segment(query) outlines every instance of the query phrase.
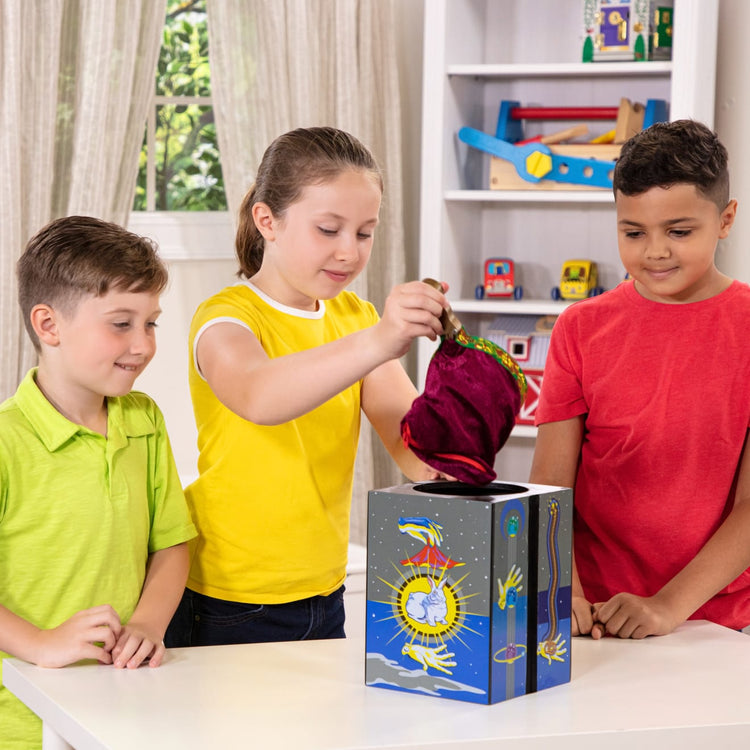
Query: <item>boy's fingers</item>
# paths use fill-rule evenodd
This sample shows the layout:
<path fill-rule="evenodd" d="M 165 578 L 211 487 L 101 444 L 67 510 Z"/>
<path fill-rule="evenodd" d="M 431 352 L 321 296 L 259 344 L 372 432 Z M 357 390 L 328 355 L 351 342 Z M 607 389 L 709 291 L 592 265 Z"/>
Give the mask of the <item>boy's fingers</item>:
<path fill-rule="evenodd" d="M 136 669 L 146 660 L 147 660 L 154 650 L 154 645 L 150 640 L 146 639 L 140 643 L 138 648 L 131 658 L 128 660 L 126 665 L 128 669 Z"/>
<path fill-rule="evenodd" d="M 616 610 L 616 605 L 612 605 L 612 599 L 608 602 L 600 602 L 592 604 L 592 616 L 594 620 L 605 624 Z"/>
<path fill-rule="evenodd" d="M 121 636 L 112 652 L 114 665 L 119 668 L 125 667 L 135 654 L 140 643 L 140 640 L 131 635 L 126 633 Z"/>
<path fill-rule="evenodd" d="M 101 605 L 83 611 L 81 614 L 96 625 L 109 627 L 115 635 L 119 635 L 122 626 L 118 615 L 110 605 Z"/>
<path fill-rule="evenodd" d="M 149 660 L 149 667 L 156 667 L 160 666 L 163 660 L 164 656 L 166 652 L 165 646 L 163 641 L 156 646 Z"/>
<path fill-rule="evenodd" d="M 112 628 L 106 625 L 101 625 L 94 628 L 89 634 L 86 640 L 93 643 L 103 643 L 103 649 L 108 652 L 112 651 L 115 646 L 117 641 L 117 637 Z"/>

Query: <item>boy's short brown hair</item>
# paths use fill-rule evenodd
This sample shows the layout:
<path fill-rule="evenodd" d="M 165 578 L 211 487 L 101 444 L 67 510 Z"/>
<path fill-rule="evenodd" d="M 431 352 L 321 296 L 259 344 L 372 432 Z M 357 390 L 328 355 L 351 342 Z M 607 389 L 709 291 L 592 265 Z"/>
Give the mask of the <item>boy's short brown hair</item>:
<path fill-rule="evenodd" d="M 25 326 L 36 350 L 40 352 L 40 344 L 31 324 L 30 313 L 35 305 L 46 304 L 70 316 L 82 298 L 88 295 L 101 296 L 114 289 L 136 292 L 161 293 L 167 285 L 168 275 L 166 267 L 158 256 L 156 246 L 151 240 L 128 231 L 116 224 L 86 216 L 71 216 L 53 220 L 31 238 L 17 264 L 18 296 Z"/>
<path fill-rule="evenodd" d="M 713 131 L 703 124 L 694 120 L 683 119 L 670 122 L 659 122 L 636 134 L 623 144 L 613 175 L 613 188 L 616 199 L 618 192 L 629 196 L 638 195 L 654 187 L 667 188 L 676 184 L 693 184 L 702 197 L 714 202 L 722 212 L 729 201 L 728 151 Z"/>

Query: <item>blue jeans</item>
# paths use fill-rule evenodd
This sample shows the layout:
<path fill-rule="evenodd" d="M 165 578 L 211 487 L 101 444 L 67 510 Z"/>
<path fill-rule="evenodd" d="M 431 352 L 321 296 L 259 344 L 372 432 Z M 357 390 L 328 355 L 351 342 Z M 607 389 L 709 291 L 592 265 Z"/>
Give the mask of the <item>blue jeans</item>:
<path fill-rule="evenodd" d="M 337 638 L 345 638 L 344 626 L 345 616 L 343 599 L 344 585 L 328 596 L 317 596 L 289 603 L 269 605 L 242 603 L 217 599 L 186 589 L 165 635 L 165 644 L 168 648 L 179 647 Z"/>

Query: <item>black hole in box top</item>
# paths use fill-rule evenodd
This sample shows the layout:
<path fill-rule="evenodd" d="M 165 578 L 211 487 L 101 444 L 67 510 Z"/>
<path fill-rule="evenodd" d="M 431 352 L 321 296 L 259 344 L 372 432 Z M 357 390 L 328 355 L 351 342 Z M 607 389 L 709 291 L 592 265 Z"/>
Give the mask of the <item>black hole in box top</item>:
<path fill-rule="evenodd" d="M 485 485 L 478 486 L 460 482 L 455 482 L 444 481 L 438 482 L 415 484 L 414 489 L 420 492 L 431 494 L 463 496 L 490 496 L 516 494 L 526 492 L 528 488 L 518 485 L 495 482 Z"/>

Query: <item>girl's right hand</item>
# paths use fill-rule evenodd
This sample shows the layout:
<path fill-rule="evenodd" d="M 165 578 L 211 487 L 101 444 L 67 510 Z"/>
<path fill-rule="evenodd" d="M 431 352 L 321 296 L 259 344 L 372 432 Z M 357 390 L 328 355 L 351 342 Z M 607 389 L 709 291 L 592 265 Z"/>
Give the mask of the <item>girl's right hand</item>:
<path fill-rule="evenodd" d="M 435 341 L 444 331 L 439 317 L 449 305 L 443 293 L 420 281 L 414 281 L 395 286 L 386 300 L 383 314 L 376 328 L 389 360 L 403 356 L 409 349 L 413 340 L 421 335 Z M 447 291 L 447 285 L 443 283 L 444 291 Z"/>

